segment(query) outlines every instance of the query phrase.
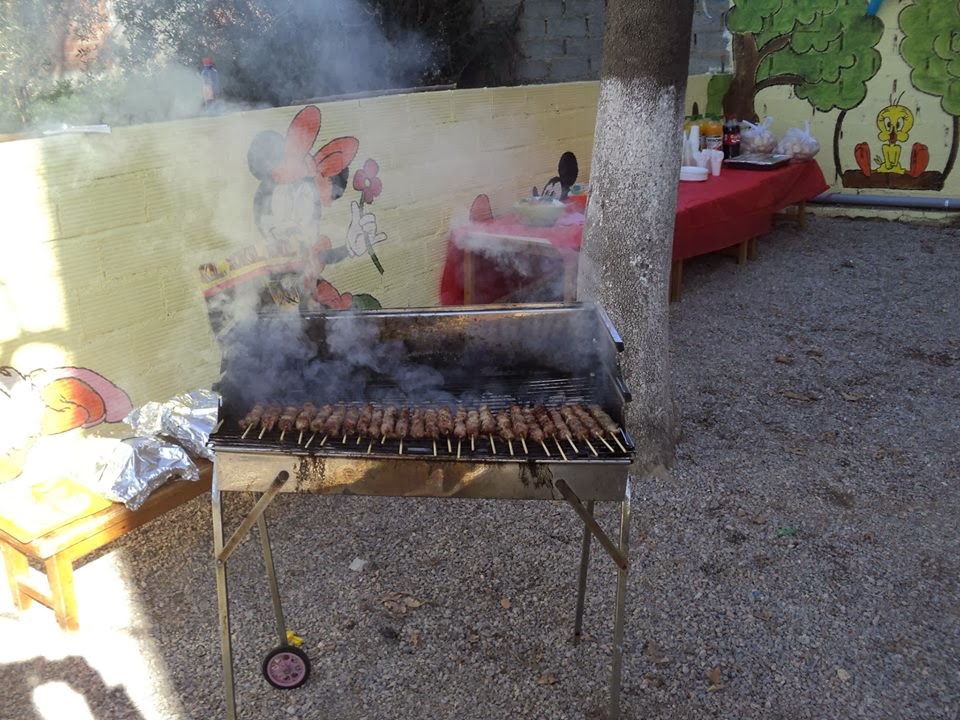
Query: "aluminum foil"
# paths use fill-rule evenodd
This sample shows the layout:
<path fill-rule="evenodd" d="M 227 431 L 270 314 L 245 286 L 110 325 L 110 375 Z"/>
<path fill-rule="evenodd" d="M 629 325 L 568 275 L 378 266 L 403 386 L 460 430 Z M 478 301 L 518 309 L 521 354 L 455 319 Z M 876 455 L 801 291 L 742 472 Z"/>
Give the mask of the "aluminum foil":
<path fill-rule="evenodd" d="M 209 437 L 218 422 L 220 395 L 210 390 L 196 390 L 191 392 L 179 394 L 164 403 L 150 402 L 132 411 L 124 420 L 140 435 L 153 435 L 173 439 L 194 454 L 212 460 L 214 456 L 213 452 L 208 446 Z"/>
<path fill-rule="evenodd" d="M 183 447 L 154 437 L 134 437 L 118 442 L 104 459 L 103 470 L 91 489 L 110 500 L 123 503 L 132 510 L 137 510 L 153 491 L 175 477 L 188 481 L 198 481 L 200 473 L 198 468 Z"/>

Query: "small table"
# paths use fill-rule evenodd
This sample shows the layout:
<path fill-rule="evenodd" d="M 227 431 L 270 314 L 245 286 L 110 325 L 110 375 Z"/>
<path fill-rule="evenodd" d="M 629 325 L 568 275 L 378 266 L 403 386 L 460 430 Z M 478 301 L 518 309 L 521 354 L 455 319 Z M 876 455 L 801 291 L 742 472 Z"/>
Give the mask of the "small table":
<path fill-rule="evenodd" d="M 795 219 L 802 226 L 806 201 L 827 190 L 828 186 L 816 161 L 804 161 L 771 170 L 746 170 L 724 169 L 719 177 L 710 177 L 704 182 L 683 182 L 679 183 L 672 255 L 671 299 L 679 300 L 684 260 L 713 252 L 732 251 L 742 263 L 755 247 L 756 238 L 771 231 L 775 214 L 796 205 Z M 583 216 L 568 214 L 552 227 L 525 226 L 515 214 L 453 228 L 450 234 L 440 291 L 441 305 L 501 302 L 510 285 L 508 276 L 523 256 L 554 259 L 553 271 L 563 279 L 553 299 L 574 300 L 576 293 L 577 260 L 582 238 Z"/>

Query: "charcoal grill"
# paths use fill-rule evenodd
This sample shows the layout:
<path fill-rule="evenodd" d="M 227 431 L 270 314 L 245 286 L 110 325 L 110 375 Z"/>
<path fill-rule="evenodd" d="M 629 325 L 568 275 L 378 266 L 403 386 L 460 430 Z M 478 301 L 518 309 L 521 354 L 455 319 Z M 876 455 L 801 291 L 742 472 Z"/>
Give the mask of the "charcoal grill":
<path fill-rule="evenodd" d="M 257 524 L 273 605 L 278 645 L 264 661 L 264 672 L 275 687 L 297 687 L 309 676 L 309 659 L 289 642 L 264 512 L 280 491 L 365 496 L 558 500 L 568 503 L 584 523 L 574 627 L 575 642 L 581 634 L 591 541 L 595 537 L 617 566 L 613 653 L 607 717 L 618 719 L 630 516 L 629 469 L 634 449 L 630 436 L 621 429 L 612 443 L 568 444 L 563 454 L 528 442 L 527 453 L 478 439 L 472 447 L 453 448 L 427 441 L 358 441 L 354 438 L 303 439 L 295 432 L 242 432 L 239 422 L 254 403 L 272 398 L 285 403 L 367 403 L 426 407 L 486 404 L 492 411 L 514 403 L 556 406 L 566 403 L 599 404 L 622 428 L 629 395 L 618 365 L 623 342 L 601 307 L 592 303 L 557 304 L 370 311 L 324 315 L 292 314 L 259 315 L 222 333 L 221 421 L 210 440 L 215 453 L 212 500 L 219 619 L 227 718 L 236 719 L 226 562 L 236 548 Z M 221 506 L 223 492 L 253 492 L 257 501 L 229 538 L 225 540 Z M 621 503 L 619 537 L 611 539 L 594 518 L 594 504 L 601 500 Z"/>

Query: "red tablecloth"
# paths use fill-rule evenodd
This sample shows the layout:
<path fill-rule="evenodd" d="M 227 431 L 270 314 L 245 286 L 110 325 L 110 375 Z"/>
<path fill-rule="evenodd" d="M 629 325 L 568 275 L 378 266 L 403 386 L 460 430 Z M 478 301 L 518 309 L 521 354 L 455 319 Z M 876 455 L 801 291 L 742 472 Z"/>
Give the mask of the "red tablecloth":
<path fill-rule="evenodd" d="M 816 161 L 793 163 L 772 171 L 724 169 L 719 177 L 710 177 L 706 182 L 681 182 L 678 191 L 678 202 L 673 243 L 673 260 L 682 260 L 733 246 L 770 231 L 774 214 L 792 205 L 812 198 L 827 190 L 828 186 Z M 522 224 L 517 216 L 510 215 L 479 223 L 473 223 L 453 229 L 449 236 L 447 256 L 441 281 L 440 300 L 443 305 L 463 304 L 463 263 L 462 240 L 471 235 L 489 235 L 492 246 L 497 237 L 527 237 L 544 239 L 560 250 L 579 250 L 582 237 L 582 224 L 567 224 L 573 219 L 570 215 L 553 227 L 532 227 Z M 490 301 L 489 294 L 503 287 L 492 275 L 495 271 L 492 263 L 478 264 L 475 270 L 478 302 Z"/>

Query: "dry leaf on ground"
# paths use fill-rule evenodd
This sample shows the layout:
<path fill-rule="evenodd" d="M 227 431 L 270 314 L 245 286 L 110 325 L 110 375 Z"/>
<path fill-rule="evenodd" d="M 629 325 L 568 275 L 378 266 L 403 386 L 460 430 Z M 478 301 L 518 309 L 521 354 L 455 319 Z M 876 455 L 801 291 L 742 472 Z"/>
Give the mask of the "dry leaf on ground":
<path fill-rule="evenodd" d="M 500 604 L 503 609 L 510 609 L 512 605 L 511 601 L 509 598 L 505 597 L 500 599 Z"/>
<path fill-rule="evenodd" d="M 541 674 L 537 681 L 537 685 L 551 685 L 555 684 L 559 682 L 559 678 L 554 674 L 550 672 L 546 672 Z"/>
<path fill-rule="evenodd" d="M 383 606 L 390 612 L 397 615 L 405 615 L 408 609 L 415 609 L 421 607 L 423 603 L 418 599 L 410 594 L 399 592 L 389 592 L 385 593 L 381 601 Z"/>
<path fill-rule="evenodd" d="M 777 363 L 789 365 L 793 364 L 794 360 L 793 356 L 787 355 L 778 355 L 774 358 Z"/>
<path fill-rule="evenodd" d="M 851 402 L 856 402 L 860 400 L 864 399 L 865 395 L 858 393 L 851 393 L 841 392 L 841 396 L 843 400 Z"/>
<path fill-rule="evenodd" d="M 648 640 L 644 649 L 644 653 L 649 660 L 655 664 L 660 665 L 669 663 L 669 660 L 655 642 L 651 640 Z"/>
<path fill-rule="evenodd" d="M 727 686 L 723 681 L 722 672 L 720 667 L 714 667 L 705 673 L 708 684 L 707 692 L 715 692 L 722 689 Z"/>
<path fill-rule="evenodd" d="M 815 395 L 807 393 L 803 393 L 791 390 L 785 390 L 780 394 L 789 399 L 809 402 L 819 399 Z"/>
<path fill-rule="evenodd" d="M 848 682 L 853 676 L 846 670 L 842 668 L 837 668 L 837 675 L 840 681 L 844 682 Z"/>

